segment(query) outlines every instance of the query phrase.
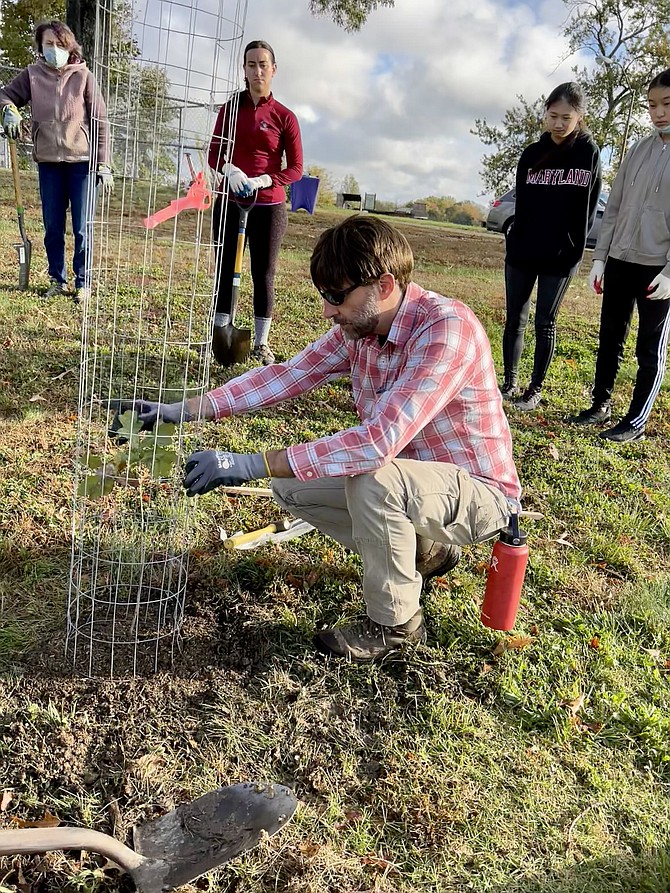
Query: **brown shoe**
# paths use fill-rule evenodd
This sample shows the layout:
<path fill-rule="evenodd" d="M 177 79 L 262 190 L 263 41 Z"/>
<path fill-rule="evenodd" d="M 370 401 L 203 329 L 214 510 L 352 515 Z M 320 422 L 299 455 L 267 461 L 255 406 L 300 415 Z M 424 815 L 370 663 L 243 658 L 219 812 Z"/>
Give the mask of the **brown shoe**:
<path fill-rule="evenodd" d="M 422 576 L 424 586 L 431 578 L 442 576 L 454 568 L 459 562 L 461 555 L 461 547 L 454 545 L 449 545 L 437 542 L 433 542 L 430 549 L 421 553 L 417 551 L 416 562 L 416 569 Z"/>
<path fill-rule="evenodd" d="M 380 659 L 408 644 L 417 644 L 426 640 L 426 632 L 421 609 L 407 622 L 397 626 L 383 626 L 375 623 L 369 618 L 337 628 L 331 628 L 320 631 L 314 636 L 314 644 L 320 650 L 330 655 L 347 658 L 357 662 L 369 662 Z"/>

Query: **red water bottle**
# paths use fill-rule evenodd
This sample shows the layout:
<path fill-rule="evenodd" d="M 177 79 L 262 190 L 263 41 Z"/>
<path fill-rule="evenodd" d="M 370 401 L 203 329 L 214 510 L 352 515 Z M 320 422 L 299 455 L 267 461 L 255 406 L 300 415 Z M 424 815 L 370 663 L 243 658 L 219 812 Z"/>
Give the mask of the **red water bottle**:
<path fill-rule="evenodd" d="M 527 534 L 519 528 L 518 514 L 513 514 L 510 519 L 510 525 L 502 529 L 498 539 L 494 545 L 489 568 L 485 593 L 481 611 L 481 620 L 484 625 L 492 629 L 506 631 L 514 629 L 528 557 Z"/>

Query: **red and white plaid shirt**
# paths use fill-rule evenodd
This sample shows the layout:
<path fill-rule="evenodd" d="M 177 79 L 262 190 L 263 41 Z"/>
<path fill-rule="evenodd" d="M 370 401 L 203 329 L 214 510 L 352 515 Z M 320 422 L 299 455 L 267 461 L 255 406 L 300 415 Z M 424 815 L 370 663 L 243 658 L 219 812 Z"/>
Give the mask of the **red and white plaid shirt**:
<path fill-rule="evenodd" d="M 489 341 L 480 321 L 465 304 L 409 284 L 384 345 L 375 334 L 358 340 L 347 340 L 337 325 L 289 361 L 255 369 L 208 393 L 216 418 L 240 414 L 291 399 L 344 375 L 350 375 L 360 424 L 346 430 L 286 449 L 294 476 L 302 480 L 369 473 L 397 458 L 453 463 L 513 499 L 520 498 L 521 488 L 512 457 L 512 441 L 497 382 Z"/>

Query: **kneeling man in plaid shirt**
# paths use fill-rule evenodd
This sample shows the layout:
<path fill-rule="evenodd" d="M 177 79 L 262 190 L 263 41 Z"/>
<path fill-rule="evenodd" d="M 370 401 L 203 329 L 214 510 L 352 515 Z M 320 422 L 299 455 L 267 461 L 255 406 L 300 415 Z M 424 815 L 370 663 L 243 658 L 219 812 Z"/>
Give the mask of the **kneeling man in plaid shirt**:
<path fill-rule="evenodd" d="M 413 254 L 405 237 L 381 218 L 359 214 L 323 232 L 311 254 L 311 277 L 323 300 L 324 317 L 333 324 L 328 332 L 288 361 L 254 369 L 201 397 L 174 404 L 138 403 L 140 418 L 149 425 L 158 417 L 175 422 L 204 418 L 218 419 L 260 409 L 291 399 L 342 376 L 350 375 L 359 424 L 328 436 L 282 449 L 245 455 L 213 450 L 199 451 L 188 459 L 184 484 L 189 495 L 203 494 L 220 485 L 235 486 L 257 478 L 271 477 L 274 499 L 284 508 L 360 555 L 363 566 L 363 593 L 368 615 L 363 621 L 318 632 L 315 643 L 328 653 L 364 662 L 378 659 L 409 642 L 423 642 L 426 634 L 419 597 L 427 580 L 451 570 L 459 560 L 461 546 L 489 539 L 508 523 L 510 508 L 520 497 L 520 486 L 512 455 L 512 441 L 496 379 L 489 341 L 475 314 L 461 302 L 427 291 L 411 281 Z"/>

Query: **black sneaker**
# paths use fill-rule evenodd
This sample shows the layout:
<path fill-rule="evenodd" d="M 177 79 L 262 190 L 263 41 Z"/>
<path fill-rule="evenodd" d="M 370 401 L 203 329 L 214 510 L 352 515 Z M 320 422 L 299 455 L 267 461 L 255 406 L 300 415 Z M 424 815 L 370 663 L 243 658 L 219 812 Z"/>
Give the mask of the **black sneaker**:
<path fill-rule="evenodd" d="M 341 627 L 322 630 L 315 635 L 314 644 L 318 649 L 327 654 L 340 657 L 344 657 L 357 662 L 369 662 L 380 659 L 407 645 L 418 644 L 426 640 L 426 632 L 421 609 L 406 623 L 398 626 L 383 626 L 375 623 L 369 618 Z"/>
<path fill-rule="evenodd" d="M 569 417 L 568 421 L 573 424 L 580 426 L 586 426 L 603 424 L 610 420 L 611 416 L 611 405 L 609 401 L 599 403 L 595 403 L 590 407 L 573 416 Z"/>
<path fill-rule="evenodd" d="M 275 361 L 275 354 L 267 344 L 261 344 L 254 347 L 250 354 L 250 359 L 254 361 L 259 362 L 263 365 L 272 365 Z"/>
<path fill-rule="evenodd" d="M 628 420 L 624 418 L 613 427 L 599 433 L 599 436 L 604 439 L 619 443 L 640 441 L 645 439 L 645 431 L 644 427 L 634 427 Z"/>
<path fill-rule="evenodd" d="M 461 550 L 459 546 L 433 542 L 430 549 L 416 556 L 416 569 L 422 576 L 424 586 L 431 578 L 442 576 L 456 567 L 461 557 Z"/>
<path fill-rule="evenodd" d="M 521 397 L 514 401 L 515 408 L 523 412 L 530 412 L 536 410 L 542 399 L 542 395 L 541 388 L 536 386 L 529 386 L 524 392 Z"/>
<path fill-rule="evenodd" d="M 520 395 L 520 390 L 516 382 L 510 381 L 505 381 L 499 388 L 503 400 L 513 400 Z"/>

